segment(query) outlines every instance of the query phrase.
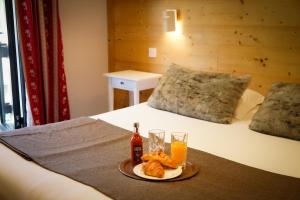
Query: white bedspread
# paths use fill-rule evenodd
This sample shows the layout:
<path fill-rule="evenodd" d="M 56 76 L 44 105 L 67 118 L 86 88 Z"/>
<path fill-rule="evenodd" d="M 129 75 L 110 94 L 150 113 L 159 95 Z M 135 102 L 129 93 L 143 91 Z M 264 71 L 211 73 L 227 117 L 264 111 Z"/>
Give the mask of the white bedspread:
<path fill-rule="evenodd" d="M 140 131 L 143 136 L 147 137 L 148 130 L 153 129 L 162 129 L 166 130 L 166 141 L 170 142 L 170 132 L 175 131 L 185 131 L 189 133 L 188 146 L 194 148 L 250 166 L 276 173 L 300 178 L 300 142 L 282 138 L 265 135 L 249 130 L 248 126 L 251 120 L 237 121 L 230 125 L 218 124 L 190 118 L 151 108 L 144 103 L 135 106 L 106 113 L 95 116 L 93 118 L 100 119 L 128 130 L 132 130 L 133 122 L 140 122 Z M 92 188 L 47 170 L 31 162 L 25 160 L 1 144 L 0 145 L 0 195 L 8 199 L 41 199 L 45 200 L 60 199 L 72 200 L 81 199 L 105 199 L 106 197 Z"/>

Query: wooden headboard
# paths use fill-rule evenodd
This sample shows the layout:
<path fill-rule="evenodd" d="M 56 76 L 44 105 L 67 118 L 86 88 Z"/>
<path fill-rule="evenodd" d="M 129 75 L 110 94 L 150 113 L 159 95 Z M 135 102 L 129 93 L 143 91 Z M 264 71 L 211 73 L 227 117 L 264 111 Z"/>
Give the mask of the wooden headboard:
<path fill-rule="evenodd" d="M 109 70 L 114 71 L 129 69 L 163 73 L 168 65 L 173 62 L 194 69 L 206 71 L 223 72 L 237 74 L 252 74 L 252 81 L 249 87 L 265 95 L 272 82 L 300 82 L 300 0 L 288 0 L 284 1 L 276 0 L 226 0 L 141 0 L 108 0 Z M 164 9 L 178 9 L 181 31 L 176 34 L 163 32 L 163 14 Z M 157 47 L 157 58 L 148 58 L 148 47 Z"/>

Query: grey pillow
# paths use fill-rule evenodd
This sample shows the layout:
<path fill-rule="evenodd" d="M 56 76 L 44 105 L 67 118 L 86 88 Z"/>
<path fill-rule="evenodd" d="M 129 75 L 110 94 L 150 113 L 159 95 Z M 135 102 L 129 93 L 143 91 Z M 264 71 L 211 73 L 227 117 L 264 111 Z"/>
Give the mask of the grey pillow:
<path fill-rule="evenodd" d="M 286 83 L 277 83 L 273 84 L 265 99 L 263 103 L 253 118 L 249 128 L 255 131 L 267 134 L 298 140 L 300 140 L 300 84 Z"/>
<path fill-rule="evenodd" d="M 235 77 L 229 74 L 214 73 L 210 73 L 195 71 L 174 64 L 173 63 L 162 77 L 159 83 L 148 100 L 148 105 L 155 108 L 195 118 L 214 122 L 227 124 L 231 122 L 233 115 L 238 103 L 239 99 L 246 88 L 250 80 L 250 76 Z"/>

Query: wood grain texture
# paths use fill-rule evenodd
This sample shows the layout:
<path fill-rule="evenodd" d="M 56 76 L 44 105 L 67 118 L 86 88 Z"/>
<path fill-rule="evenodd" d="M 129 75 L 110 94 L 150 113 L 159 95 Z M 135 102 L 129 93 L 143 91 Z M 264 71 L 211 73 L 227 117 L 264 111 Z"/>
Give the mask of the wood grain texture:
<path fill-rule="evenodd" d="M 185 0 L 108 0 L 109 42 L 109 70 L 114 71 L 132 69 L 152 72 L 163 73 L 168 65 L 173 62 L 197 70 L 232 73 L 237 74 L 252 74 L 252 81 L 249 87 L 265 95 L 273 82 L 300 82 L 300 0 Z M 174 35 L 164 32 L 163 27 L 163 10 L 176 8 L 179 12 L 179 20 L 182 30 L 180 34 Z M 157 47 L 157 58 L 148 58 L 148 47 Z M 117 94 L 117 106 L 124 95 Z"/>

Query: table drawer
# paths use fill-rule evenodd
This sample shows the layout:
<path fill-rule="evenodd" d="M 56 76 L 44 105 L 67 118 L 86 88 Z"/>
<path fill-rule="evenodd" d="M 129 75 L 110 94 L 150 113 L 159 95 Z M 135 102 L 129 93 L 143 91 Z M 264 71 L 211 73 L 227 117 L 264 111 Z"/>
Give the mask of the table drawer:
<path fill-rule="evenodd" d="M 117 78 L 113 78 L 111 79 L 112 87 L 120 89 L 131 90 L 133 90 L 135 88 L 135 84 L 137 84 L 133 81 L 122 79 Z"/>

